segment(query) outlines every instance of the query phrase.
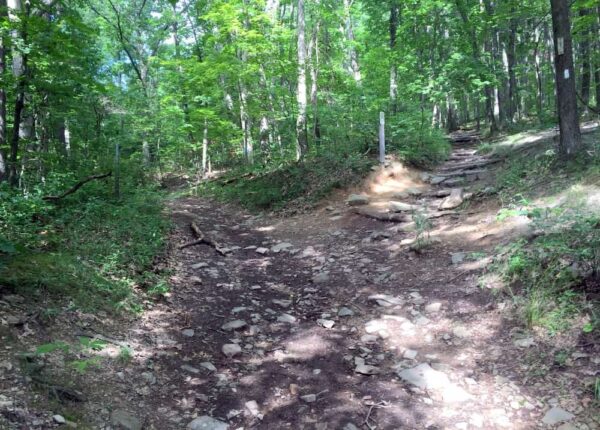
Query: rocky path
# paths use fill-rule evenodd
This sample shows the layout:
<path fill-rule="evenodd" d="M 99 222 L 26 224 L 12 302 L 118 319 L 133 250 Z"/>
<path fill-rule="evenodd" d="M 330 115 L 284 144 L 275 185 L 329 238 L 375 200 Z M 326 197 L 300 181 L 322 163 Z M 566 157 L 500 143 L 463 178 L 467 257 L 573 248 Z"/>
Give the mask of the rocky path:
<path fill-rule="evenodd" d="M 466 188 L 485 179 L 493 160 L 478 156 L 468 144 L 457 147 L 449 161 L 434 173 L 422 175 L 418 187 L 367 196 L 378 212 L 402 214 L 403 223 L 383 223 L 373 217 L 359 217 L 341 201 L 317 213 L 281 220 L 248 216 L 208 201 L 191 199 L 175 201 L 173 209 L 182 235 L 187 236 L 191 221 L 228 251 L 225 258 L 208 246 L 193 247 L 177 253 L 172 298 L 150 315 L 141 330 L 155 337 L 150 371 L 157 378 L 149 387 L 153 413 L 144 412 L 147 428 L 235 429 L 240 428 L 281 429 L 527 429 L 540 427 L 597 428 L 597 423 L 588 419 L 581 427 L 571 427 L 576 414 L 584 411 L 579 397 L 560 392 L 565 383 L 530 375 L 537 364 L 535 342 L 502 312 L 507 303 L 478 288 L 478 274 L 487 261 L 488 242 L 478 240 L 487 235 L 485 213 L 476 212 L 475 218 L 453 211 L 474 193 Z M 432 246 L 415 253 L 411 248 L 415 241 L 415 223 L 409 219 L 420 210 L 434 223 Z M 484 225 L 460 232 L 466 222 Z M 381 204 L 391 193 L 394 197 L 385 211 Z M 582 350 L 574 361 L 591 359 Z M 175 236 L 176 244 L 189 240 Z M 164 331 L 155 332 L 158 322 Z"/>
<path fill-rule="evenodd" d="M 170 255 L 171 291 L 166 300 L 155 303 L 129 331 L 125 339 L 136 353 L 130 365 L 105 370 L 104 378 L 97 378 L 84 410 L 92 428 L 225 430 L 230 429 L 528 429 L 538 428 L 599 429 L 591 396 L 581 383 L 600 362 L 593 345 L 582 345 L 575 336 L 569 345 L 551 345 L 552 341 L 524 331 L 509 311 L 510 300 L 479 286 L 479 276 L 497 245 L 507 238 L 493 216 L 497 208 L 479 199 L 485 189 L 494 160 L 477 155 L 471 139 L 457 145 L 449 161 L 433 173 L 414 175 L 408 183 L 400 179 L 393 165 L 376 173 L 381 180 L 351 198 L 335 200 L 317 212 L 284 219 L 252 216 L 228 206 L 201 199 L 181 199 L 171 202 L 176 226 Z M 177 249 L 194 239 L 191 222 L 222 251 L 205 244 Z M 418 216 L 428 220 L 427 245 L 416 249 L 414 245 L 420 236 Z M 564 364 L 556 368 L 551 354 L 559 348 L 569 351 Z M 458 207 L 470 198 L 468 210 Z"/>

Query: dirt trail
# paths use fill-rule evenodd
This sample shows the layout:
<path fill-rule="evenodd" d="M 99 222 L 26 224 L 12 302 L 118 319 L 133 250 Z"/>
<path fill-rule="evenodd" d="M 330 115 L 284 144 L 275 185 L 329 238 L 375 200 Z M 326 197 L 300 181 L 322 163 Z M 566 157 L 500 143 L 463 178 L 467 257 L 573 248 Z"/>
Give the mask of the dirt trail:
<path fill-rule="evenodd" d="M 580 355 L 570 357 L 569 368 L 553 366 L 548 352 L 556 347 L 523 332 L 511 317 L 508 298 L 496 297 L 478 285 L 479 274 L 495 248 L 523 225 L 499 226 L 495 219 L 496 205 L 480 199 L 475 191 L 466 209 L 440 217 L 430 217 L 432 245 L 416 253 L 410 249 L 416 235 L 412 223 L 386 223 L 352 213 L 343 197 L 312 213 L 284 219 L 248 215 L 233 207 L 203 199 L 183 198 L 170 203 L 177 228 L 173 235 L 170 259 L 172 292 L 166 300 L 153 305 L 125 336 L 136 354 L 130 365 L 105 371 L 105 378 L 96 380 L 84 415 L 93 428 L 118 428 L 117 422 L 131 429 L 232 429 L 515 429 L 552 428 L 562 425 L 561 430 L 599 428 L 590 409 L 590 394 L 583 391 L 579 380 L 592 359 L 595 346 L 579 345 L 576 337 L 570 346 Z M 444 189 L 466 184 L 474 189 L 483 189 L 490 177 L 486 163 L 468 144 L 458 145 L 449 161 L 431 175 L 413 176 L 410 183 L 385 184 L 385 180 L 370 182 L 368 192 L 380 211 L 388 198 L 401 192 L 405 202 L 424 208 L 425 214 L 434 214 L 443 200 Z M 200 245 L 177 251 L 176 247 L 193 239 L 189 224 L 194 221 L 203 233 L 231 251 L 223 257 L 210 246 Z M 385 187 L 385 192 L 373 191 L 373 183 Z M 399 179 L 384 172 L 380 178 Z M 579 426 L 568 427 L 563 418 Z M 408 192 L 416 185 L 419 192 Z"/>
<path fill-rule="evenodd" d="M 565 411 L 582 412 L 579 400 L 564 395 L 561 375 L 532 377 L 530 369 L 536 366 L 535 347 L 502 310 L 506 303 L 478 287 L 478 273 L 488 261 L 486 252 L 506 237 L 498 236 L 489 206 L 475 202 L 468 212 L 433 219 L 432 236 L 441 240 L 417 255 L 407 247 L 415 235 L 409 223 L 397 226 L 352 214 L 341 199 L 319 212 L 281 220 L 240 214 L 237 209 L 198 199 L 183 199 L 172 204 L 180 235 L 188 236 L 188 224 L 194 220 L 203 232 L 227 247 L 236 247 L 228 257 L 221 257 L 209 246 L 199 246 L 175 254 L 176 262 L 171 303 L 157 307 L 142 330 L 153 333 L 158 322 L 165 328 L 164 348 L 153 357 L 154 372 L 163 381 L 158 389 L 152 389 L 156 413 L 146 416 L 149 428 L 183 428 L 196 416 L 210 416 L 234 428 L 291 429 L 337 429 L 370 428 L 389 429 L 496 428 L 527 429 L 539 426 L 550 406 L 561 406 Z M 420 192 L 410 192 L 404 200 L 434 214 L 442 200 L 436 194 L 446 187 L 488 179 L 487 159 L 479 157 L 469 145 L 457 147 L 449 161 L 434 174 L 411 180 Z M 371 192 L 371 198 L 379 204 L 391 195 L 406 192 L 406 183 L 395 181 L 384 193 Z M 230 358 L 221 351 L 224 344 L 239 344 L 240 352 Z M 240 328 L 229 330 L 225 324 L 237 322 Z M 188 241 L 175 235 L 174 243 Z M 439 186 L 435 187 L 422 182 L 422 178 Z"/>

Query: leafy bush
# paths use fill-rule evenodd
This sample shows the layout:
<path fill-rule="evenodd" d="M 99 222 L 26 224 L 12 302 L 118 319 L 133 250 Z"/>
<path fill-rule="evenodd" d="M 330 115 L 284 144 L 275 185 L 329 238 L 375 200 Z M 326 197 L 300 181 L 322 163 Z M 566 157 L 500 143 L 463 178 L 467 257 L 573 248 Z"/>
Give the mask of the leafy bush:
<path fill-rule="evenodd" d="M 411 130 L 406 130 L 393 136 L 392 149 L 398 154 L 401 159 L 410 164 L 420 167 L 428 168 L 436 165 L 447 159 L 451 150 L 451 145 L 441 131 L 434 129 L 428 129 L 420 132 L 416 132 Z"/>
<path fill-rule="evenodd" d="M 151 265 L 154 257 L 161 252 L 168 223 L 162 214 L 161 196 L 153 189 L 144 185 L 132 175 L 123 178 L 123 193 L 120 199 L 113 198 L 112 184 L 99 181 L 87 184 L 77 192 L 54 204 L 43 201 L 42 196 L 67 188 L 75 181 L 70 176 L 54 177 L 47 180 L 47 185 L 24 193 L 6 188 L 0 189 L 0 271 L 0 284 L 22 294 L 52 299 L 70 298 L 74 305 L 90 309 L 100 307 L 124 307 L 135 308 L 135 300 L 131 293 L 133 286 L 144 281 L 143 270 Z"/>

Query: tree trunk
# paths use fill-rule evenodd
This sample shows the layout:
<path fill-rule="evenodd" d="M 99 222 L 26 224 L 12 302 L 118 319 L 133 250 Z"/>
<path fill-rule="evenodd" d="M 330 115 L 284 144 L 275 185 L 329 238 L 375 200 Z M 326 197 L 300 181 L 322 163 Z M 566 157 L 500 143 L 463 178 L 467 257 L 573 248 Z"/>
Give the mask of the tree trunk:
<path fill-rule="evenodd" d="M 396 60 L 396 52 L 395 54 L 397 39 L 397 32 L 400 16 L 400 8 L 396 0 L 392 0 L 390 8 L 389 33 L 390 33 L 390 84 L 389 89 L 390 109 L 392 114 L 397 113 L 398 109 L 398 76 Z"/>
<path fill-rule="evenodd" d="M 510 122 L 516 122 L 517 104 L 517 83 L 515 65 L 516 67 L 516 42 L 517 24 L 515 19 L 511 18 L 509 22 L 509 33 L 507 51 L 507 66 L 509 79 L 508 88 L 508 118 Z M 511 9 L 511 17 L 516 13 L 514 6 Z"/>
<path fill-rule="evenodd" d="M 580 52 L 582 69 L 581 74 L 581 97 L 583 104 L 583 115 L 585 116 L 589 114 L 589 109 L 588 107 L 590 99 L 591 76 L 590 63 L 590 33 L 586 28 L 582 33 L 582 38 L 580 44 Z M 590 13 L 589 9 L 581 9 L 579 12 L 580 16 L 584 18 Z"/>
<path fill-rule="evenodd" d="M 594 70 L 595 92 L 595 106 L 597 111 L 600 112 L 600 55 L 597 53 L 600 53 L 600 23 L 598 23 L 596 27 L 595 55 L 594 64 Z M 599 5 L 598 10 L 599 20 L 600 18 L 600 7 Z"/>
<path fill-rule="evenodd" d="M 5 86 L 3 84 L 0 88 L 0 183 L 7 179 L 8 173 L 8 169 L 6 155 L 4 152 L 4 147 L 6 144 L 6 133 L 7 129 L 6 122 L 6 102 L 7 102 Z M 5 83 L 6 63 L 6 48 L 7 42 L 3 32 L 0 35 L 0 79 Z M 4 21 L 7 17 L 7 5 L 6 0 L 0 0 L 0 21 Z"/>
<path fill-rule="evenodd" d="M 362 79 L 359 64 L 357 51 L 355 45 L 355 39 L 352 20 L 351 9 L 351 0 L 344 0 L 345 35 L 348 45 L 348 69 L 355 82 L 359 85 Z"/>
<path fill-rule="evenodd" d="M 299 160 L 305 156 L 308 150 L 307 127 L 307 99 L 306 76 L 306 57 L 305 26 L 304 0 L 298 0 L 297 5 L 297 39 L 298 71 L 297 94 L 297 102 L 298 112 L 296 124 L 297 143 L 296 148 L 296 159 Z"/>
<path fill-rule="evenodd" d="M 250 119 L 247 108 L 247 91 L 245 86 L 240 80 L 239 85 L 240 107 L 240 123 L 242 131 L 243 143 L 243 153 L 245 161 L 249 164 L 254 164 L 253 144 Z"/>
<path fill-rule="evenodd" d="M 17 49 L 13 49 L 13 73 L 16 83 L 16 97 L 13 115 L 13 126 L 11 140 L 10 144 L 8 180 L 12 186 L 18 185 L 18 171 L 17 164 L 19 149 L 22 116 L 25 105 L 25 99 L 27 56 L 20 53 Z M 17 21 L 18 17 L 14 14 L 20 14 L 23 10 L 21 0 L 10 0 L 7 2 L 9 18 L 13 21 Z M 21 38 L 26 45 L 27 33 L 23 28 L 20 33 L 16 29 L 11 36 L 15 39 Z"/>
<path fill-rule="evenodd" d="M 202 177 L 206 177 L 207 171 L 207 166 L 208 144 L 208 122 L 205 118 L 204 125 L 203 135 L 202 150 L 202 167 L 201 174 L 202 172 Z"/>
<path fill-rule="evenodd" d="M 320 27 L 320 20 L 318 20 L 313 31 L 308 50 L 310 58 L 309 62 L 311 83 L 310 96 L 310 101 L 312 109 L 313 119 L 312 133 L 315 143 L 319 144 L 321 136 L 318 107 L 318 87 L 319 65 L 319 39 L 318 39 Z"/>
<path fill-rule="evenodd" d="M 569 0 L 551 0 L 551 4 L 554 39 L 554 50 L 558 114 L 560 129 L 560 137 L 559 152 L 565 157 L 571 157 L 577 154 L 581 146 L 581 137 L 578 119 L 576 91 L 573 63 Z"/>

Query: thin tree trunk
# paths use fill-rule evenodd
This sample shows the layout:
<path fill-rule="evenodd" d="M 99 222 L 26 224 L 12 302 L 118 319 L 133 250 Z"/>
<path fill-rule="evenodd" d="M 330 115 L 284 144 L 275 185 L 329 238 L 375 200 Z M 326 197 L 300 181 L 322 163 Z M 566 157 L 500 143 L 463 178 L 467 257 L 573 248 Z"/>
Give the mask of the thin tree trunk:
<path fill-rule="evenodd" d="M 16 97 L 13 114 L 13 127 L 10 145 L 9 162 L 9 171 L 8 178 L 11 185 L 15 187 L 18 183 L 18 168 L 17 164 L 19 151 L 20 135 L 23 111 L 25 107 L 25 97 L 27 61 L 27 56 L 20 53 L 17 49 L 13 49 L 13 74 L 17 83 L 16 88 Z M 14 14 L 20 14 L 23 10 L 21 0 L 10 0 L 7 2 L 9 18 L 13 21 L 17 21 L 18 17 Z M 22 28 L 20 35 L 18 30 L 13 31 L 13 38 L 17 39 L 20 37 L 26 45 L 27 35 L 26 29 Z"/>
<path fill-rule="evenodd" d="M 318 107 L 318 87 L 319 65 L 319 40 L 320 20 L 318 20 L 313 31 L 310 43 L 309 44 L 308 52 L 310 57 L 309 63 L 311 83 L 310 96 L 310 101 L 312 109 L 313 119 L 312 133 L 316 144 L 319 144 L 321 136 Z"/>
<path fill-rule="evenodd" d="M 250 120 L 247 108 L 247 90 L 244 84 L 240 80 L 239 85 L 240 107 L 240 123 L 243 136 L 243 153 L 245 161 L 250 164 L 254 164 L 253 144 Z"/>
<path fill-rule="evenodd" d="M 344 0 L 344 15 L 345 21 L 344 25 L 345 29 L 345 34 L 348 45 L 348 65 L 349 71 L 356 83 L 360 85 L 361 79 L 362 79 L 359 64 L 357 51 L 355 45 L 355 39 L 352 20 L 351 9 L 353 0 Z"/>
<path fill-rule="evenodd" d="M 208 146 L 208 122 L 205 118 L 204 125 L 203 135 L 202 152 L 202 168 L 201 172 L 203 177 L 206 177 L 207 172 Z"/>
<path fill-rule="evenodd" d="M 509 79 L 508 86 L 508 116 L 510 122 L 516 122 L 517 102 L 516 100 L 518 88 L 517 90 L 516 67 L 516 40 L 517 26 L 516 19 L 511 18 L 509 22 L 509 32 L 507 52 L 507 66 Z M 511 9 L 511 17 L 516 13 L 514 6 Z"/>
<path fill-rule="evenodd" d="M 389 33 L 390 35 L 390 81 L 389 90 L 390 108 L 392 115 L 398 112 L 398 74 L 396 60 L 396 53 L 397 33 L 400 16 L 400 9 L 397 0 L 392 0 L 390 8 Z"/>
<path fill-rule="evenodd" d="M 556 81 L 558 114 L 560 129 L 560 137 L 559 152 L 565 157 L 572 157 L 577 154 L 581 146 L 581 140 L 580 129 L 578 120 L 576 90 L 573 63 L 569 0 L 551 0 L 552 19 L 553 25 Z"/>
<path fill-rule="evenodd" d="M 298 71 L 297 94 L 297 102 L 298 112 L 296 124 L 297 145 L 296 146 L 296 159 L 299 160 L 303 158 L 308 151 L 307 126 L 307 99 L 306 76 L 306 57 L 305 26 L 304 0 L 298 0 L 297 5 L 297 39 Z"/>
<path fill-rule="evenodd" d="M 591 78 L 590 57 L 590 33 L 587 29 L 582 32 L 582 38 L 580 44 L 580 52 L 582 69 L 581 76 L 581 96 L 583 107 L 583 115 L 586 116 L 590 113 L 588 108 L 590 97 Z M 580 17 L 584 18 L 590 13 L 589 9 L 582 9 L 579 11 Z"/>

